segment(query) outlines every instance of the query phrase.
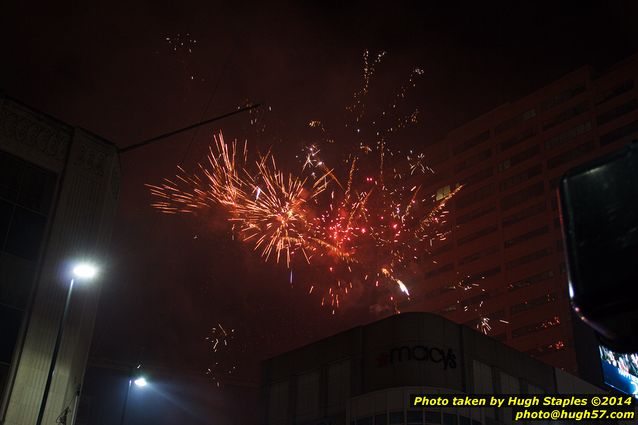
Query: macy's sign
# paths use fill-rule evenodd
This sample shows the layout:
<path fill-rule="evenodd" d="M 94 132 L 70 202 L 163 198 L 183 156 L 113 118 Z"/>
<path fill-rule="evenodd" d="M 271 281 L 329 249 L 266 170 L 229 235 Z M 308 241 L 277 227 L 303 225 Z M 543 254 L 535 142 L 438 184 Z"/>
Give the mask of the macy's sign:
<path fill-rule="evenodd" d="M 410 361 L 429 362 L 441 364 L 444 370 L 456 368 L 456 356 L 451 348 L 445 349 L 420 345 L 413 345 L 411 346 L 406 345 L 399 347 L 391 348 L 388 353 L 382 353 L 377 359 L 379 368 L 392 364 Z"/>

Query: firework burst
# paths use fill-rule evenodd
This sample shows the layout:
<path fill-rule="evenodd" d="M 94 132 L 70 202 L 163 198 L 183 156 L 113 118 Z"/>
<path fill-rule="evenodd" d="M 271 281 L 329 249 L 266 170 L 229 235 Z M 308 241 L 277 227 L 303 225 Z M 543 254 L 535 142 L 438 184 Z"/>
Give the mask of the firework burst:
<path fill-rule="evenodd" d="M 433 172 L 422 153 L 409 150 L 405 153 L 391 147 L 388 141 L 391 135 L 417 121 L 418 109 L 400 112 L 409 89 L 424 72 L 417 68 L 410 73 L 408 80 L 393 97 L 388 108 L 375 115 L 366 106 L 375 71 L 385 53 L 378 54 L 373 60 L 366 51 L 364 55 L 363 87 L 354 94 L 354 102 L 345 109 L 350 119 L 345 126 L 345 142 L 330 135 L 323 123 L 317 120 L 309 121 L 309 127 L 319 133 L 320 140 L 304 147 L 300 157 L 300 168 L 297 173 L 285 172 L 278 167 L 274 154 L 249 155 L 247 144 L 226 143 L 221 134 L 217 135 L 206 159 L 195 173 L 188 173 L 180 167 L 177 176 L 158 185 L 148 185 L 156 201 L 151 205 L 166 214 L 191 213 L 204 209 L 221 207 L 239 238 L 252 246 L 266 261 L 284 262 L 290 270 L 290 284 L 295 270 L 296 281 L 307 285 L 309 294 L 318 294 L 322 304 L 334 312 L 352 292 L 361 293 L 361 288 L 377 288 L 397 312 L 399 300 L 409 298 L 415 268 L 424 266 L 434 242 L 445 239 L 448 233 L 446 204 L 462 187 L 457 187 L 441 200 L 423 192 L 428 178 Z M 323 147 L 327 142 L 343 158 L 330 165 L 322 159 Z"/>

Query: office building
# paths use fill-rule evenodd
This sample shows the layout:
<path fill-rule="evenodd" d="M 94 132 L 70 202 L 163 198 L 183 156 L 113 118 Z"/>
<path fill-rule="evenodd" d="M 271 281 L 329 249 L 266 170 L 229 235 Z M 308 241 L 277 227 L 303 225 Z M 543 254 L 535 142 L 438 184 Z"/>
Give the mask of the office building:
<path fill-rule="evenodd" d="M 436 171 L 425 191 L 440 200 L 461 184 L 463 189 L 449 203 L 448 228 L 450 232 L 446 240 L 433 244 L 431 260 L 422 264 L 421 284 L 411 285 L 412 299 L 401 306 L 401 311 L 429 311 L 482 330 L 497 340 L 550 364 L 585 377 L 592 382 L 600 381 L 597 346 L 592 334 L 573 318 L 569 305 L 566 271 L 556 189 L 560 176 L 572 167 L 620 148 L 638 137 L 638 57 L 634 57 L 601 73 L 587 67 L 581 68 L 523 98 L 501 106 L 450 132 L 444 139 L 428 146 L 425 153 L 430 166 Z"/>
<path fill-rule="evenodd" d="M 34 425 L 41 403 L 56 337 L 70 280 L 70 269 L 75 261 L 93 261 L 102 268 L 102 273 L 108 273 L 108 260 L 106 252 L 120 186 L 119 167 L 116 147 L 111 143 L 85 130 L 67 125 L 5 96 L 0 96 L 0 422 L 9 425 Z M 65 328 L 43 422 L 52 424 L 68 408 L 67 420 L 71 420 L 77 404 L 77 394 L 82 383 L 94 325 L 100 282 L 100 278 L 86 285 L 76 283 Z"/>

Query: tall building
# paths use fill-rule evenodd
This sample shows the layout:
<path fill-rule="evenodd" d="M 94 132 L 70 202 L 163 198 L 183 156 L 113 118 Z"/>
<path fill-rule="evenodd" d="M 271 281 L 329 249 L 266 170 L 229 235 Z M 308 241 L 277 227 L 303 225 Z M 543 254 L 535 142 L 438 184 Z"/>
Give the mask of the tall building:
<path fill-rule="evenodd" d="M 0 422 L 9 425 L 33 425 L 37 418 L 70 279 L 70 269 L 74 261 L 89 260 L 98 264 L 103 270 L 108 267 L 106 252 L 119 190 L 119 166 L 116 147 L 111 143 L 83 129 L 72 127 L 0 94 Z M 100 284 L 98 279 L 86 285 L 76 284 L 71 301 L 43 423 L 53 423 L 68 408 L 67 420 L 72 419 L 85 369 L 93 330 Z"/>
<path fill-rule="evenodd" d="M 474 330 L 429 313 L 404 313 L 352 329 L 270 359 L 262 364 L 262 406 L 261 425 L 415 425 L 432 424 L 455 425 L 492 425 L 513 423 L 511 410 L 507 408 L 415 408 L 409 404 L 413 395 L 459 394 L 600 394 L 602 390 L 566 372 L 534 359 Z M 572 423 L 565 421 L 552 421 L 557 424 Z"/>
<path fill-rule="evenodd" d="M 597 375 L 589 379 L 597 380 L 599 366 L 591 363 L 597 356 L 594 336 L 573 318 L 569 305 L 563 243 L 559 218 L 556 188 L 561 175 L 572 167 L 620 148 L 638 136 L 638 56 L 600 74 L 585 66 L 525 97 L 499 107 L 450 132 L 445 138 L 427 147 L 426 157 L 435 171 L 427 191 L 440 200 L 460 185 L 464 185 L 456 197 L 449 201 L 448 225 L 451 231 L 447 239 L 433 246 L 432 257 L 436 263 L 425 265 L 423 280 L 428 284 L 412 286 L 413 298 L 401 309 L 436 312 L 456 322 L 479 328 L 495 338 L 527 354 L 574 373 Z"/>

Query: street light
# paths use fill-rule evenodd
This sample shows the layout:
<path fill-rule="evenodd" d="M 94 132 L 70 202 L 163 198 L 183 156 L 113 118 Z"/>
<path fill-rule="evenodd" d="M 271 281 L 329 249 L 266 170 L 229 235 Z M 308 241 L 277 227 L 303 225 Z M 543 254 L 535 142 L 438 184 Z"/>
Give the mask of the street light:
<path fill-rule="evenodd" d="M 132 382 L 138 387 L 142 388 L 148 385 L 146 378 L 140 374 L 141 365 L 138 365 L 135 370 L 131 370 L 129 377 L 122 413 L 120 421 L 120 425 L 124 425 L 126 410 Z"/>
<path fill-rule="evenodd" d="M 56 338 L 53 352 L 49 370 L 42 400 L 40 406 L 38 416 L 36 421 L 36 425 L 41 425 L 43 418 L 45 409 L 54 372 L 61 343 L 64 327 L 67 317 L 71 299 L 75 279 L 82 280 L 89 280 L 93 278 L 97 275 L 98 271 L 97 267 L 89 263 L 77 263 L 72 271 L 72 276 L 68 289 L 62 317 L 60 321 Z"/>
<path fill-rule="evenodd" d="M 98 270 L 94 265 L 87 263 L 80 263 L 73 268 L 73 273 L 76 277 L 84 279 L 90 279 L 94 278 L 97 274 Z"/>
<path fill-rule="evenodd" d="M 136 379 L 135 380 L 134 382 L 136 386 L 141 387 L 145 387 L 147 384 L 147 382 L 145 378 L 144 377 L 140 377 Z"/>

